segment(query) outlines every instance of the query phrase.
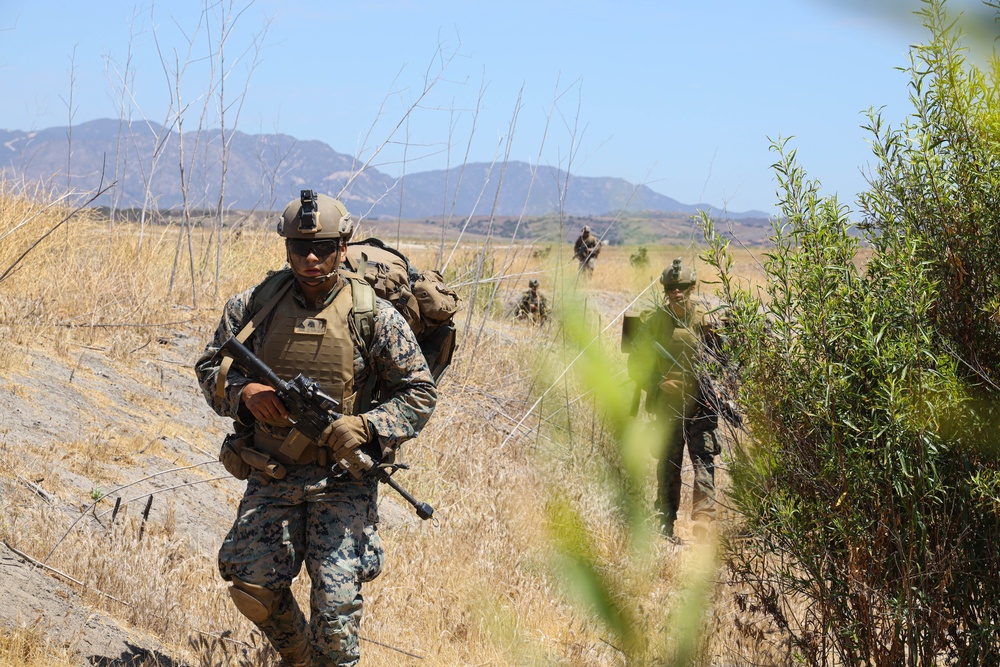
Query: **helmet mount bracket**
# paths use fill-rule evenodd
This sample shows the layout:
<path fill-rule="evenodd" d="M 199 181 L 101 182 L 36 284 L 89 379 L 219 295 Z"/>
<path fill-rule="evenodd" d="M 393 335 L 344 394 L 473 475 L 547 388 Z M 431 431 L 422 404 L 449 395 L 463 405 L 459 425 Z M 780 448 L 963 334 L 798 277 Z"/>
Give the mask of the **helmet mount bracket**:
<path fill-rule="evenodd" d="M 317 197 L 314 191 L 310 189 L 305 189 L 300 191 L 300 200 L 301 206 L 299 228 L 299 232 L 305 234 L 315 234 L 323 230 L 320 222 L 320 211 L 318 210 Z"/>

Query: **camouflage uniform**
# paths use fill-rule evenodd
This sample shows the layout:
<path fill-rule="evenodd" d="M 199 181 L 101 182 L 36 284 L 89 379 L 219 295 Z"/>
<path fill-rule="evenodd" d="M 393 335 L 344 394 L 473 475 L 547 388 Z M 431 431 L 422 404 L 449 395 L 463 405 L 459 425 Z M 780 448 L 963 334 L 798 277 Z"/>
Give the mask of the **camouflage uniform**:
<path fill-rule="evenodd" d="M 523 293 L 516 310 L 516 317 L 519 319 L 530 319 L 535 322 L 542 323 L 546 321 L 548 314 L 548 307 L 546 297 L 539 292 L 537 288 L 530 288 Z"/>
<path fill-rule="evenodd" d="M 599 239 L 590 232 L 589 228 L 584 228 L 586 233 L 582 233 L 577 239 L 574 244 L 574 256 L 580 264 L 579 270 L 588 274 L 592 274 L 594 269 L 595 259 L 600 254 L 601 244 Z"/>
<path fill-rule="evenodd" d="M 377 482 L 371 475 L 358 479 L 312 462 L 301 465 L 286 465 L 287 475 L 279 481 L 253 469 L 234 524 L 219 551 L 221 577 L 263 587 L 276 595 L 272 613 L 258 625 L 282 656 L 312 655 L 312 665 L 355 665 L 359 659 L 358 630 L 362 608 L 361 583 L 377 578 L 382 568 L 383 550 L 377 530 Z M 379 400 L 364 413 L 381 448 L 392 450 L 419 433 L 436 405 L 437 390 L 413 334 L 403 318 L 388 302 L 377 299 L 372 339 L 367 354 L 353 327 L 349 327 L 354 347 L 354 386 L 361 386 L 375 372 Z M 252 288 L 228 300 L 214 339 L 194 366 L 204 395 L 218 414 L 234 418 L 237 428 L 255 421 L 240 399 L 243 387 L 251 381 L 234 368 L 228 373 L 224 399 L 216 396 L 216 378 L 220 364 L 219 347 L 248 322 Z M 310 618 L 308 625 L 289 588 L 304 563 L 312 582 Z M 269 330 L 266 318 L 248 341 L 248 347 L 259 357 Z M 329 305 L 346 282 L 341 278 L 316 312 Z M 306 304 L 296 283 L 283 299 L 295 299 L 302 308 Z M 315 369 L 301 368 L 303 375 L 315 374 Z"/>
<path fill-rule="evenodd" d="M 702 311 L 691 305 L 686 317 L 678 318 L 665 307 L 656 309 L 644 315 L 628 361 L 629 374 L 646 393 L 646 408 L 663 426 L 666 440 L 656 453 L 658 460 L 658 491 L 656 505 L 665 535 L 673 535 L 673 527 L 680 504 L 683 452 L 685 443 L 694 469 L 694 485 L 692 503 L 692 520 L 708 520 L 715 519 L 714 457 L 717 453 L 711 433 L 717 426 L 717 415 L 704 400 L 697 364 L 702 347 Z M 657 351 L 653 342 L 659 342 L 666 354 Z"/>

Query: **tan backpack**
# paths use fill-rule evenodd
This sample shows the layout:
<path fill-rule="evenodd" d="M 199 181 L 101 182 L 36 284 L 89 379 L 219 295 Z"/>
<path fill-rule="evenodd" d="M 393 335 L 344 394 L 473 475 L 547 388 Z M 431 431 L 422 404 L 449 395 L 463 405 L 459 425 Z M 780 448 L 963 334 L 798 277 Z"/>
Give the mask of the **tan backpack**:
<path fill-rule="evenodd" d="M 418 278 L 413 284 L 413 293 L 417 300 L 420 314 L 425 328 L 437 326 L 452 321 L 460 306 L 460 297 L 445 284 L 442 274 L 434 269 L 419 274 Z"/>
<path fill-rule="evenodd" d="M 371 285 L 377 295 L 393 304 L 413 330 L 433 376 L 437 382 L 450 364 L 457 345 L 455 334 L 454 316 L 460 308 L 461 298 L 446 285 L 441 274 L 434 270 L 418 272 L 401 252 L 375 237 L 348 243 L 346 266 Z"/>

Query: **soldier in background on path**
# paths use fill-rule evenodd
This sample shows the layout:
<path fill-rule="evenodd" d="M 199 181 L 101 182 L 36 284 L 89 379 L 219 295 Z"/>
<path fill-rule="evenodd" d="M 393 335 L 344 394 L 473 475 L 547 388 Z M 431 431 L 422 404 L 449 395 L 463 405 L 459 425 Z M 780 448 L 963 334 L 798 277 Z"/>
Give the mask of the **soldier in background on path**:
<path fill-rule="evenodd" d="M 353 228 L 352 218 L 340 201 L 306 190 L 285 209 L 277 230 L 284 239 L 288 269 L 271 274 L 259 285 L 228 300 L 218 329 L 194 368 L 204 395 L 216 413 L 233 419 L 237 434 L 226 439 L 219 457 L 230 474 L 248 481 L 236 519 L 219 552 L 219 568 L 236 608 L 258 626 L 288 667 L 320 667 L 357 664 L 360 656 L 358 634 L 363 602 L 360 585 L 379 576 L 385 555 L 377 528 L 377 477 L 368 473 L 356 478 L 335 465 L 357 449 L 377 460 L 391 460 L 398 445 L 416 436 L 430 417 L 437 400 L 437 389 L 411 328 L 390 303 L 376 298 L 365 280 L 339 272 Z M 272 387 L 231 368 L 219 350 L 231 337 L 248 335 L 245 345 L 285 382 L 300 373 L 317 381 L 324 392 L 337 400 L 343 415 L 293 457 L 282 446 L 292 429 L 288 411 Z M 304 565 L 312 582 L 308 622 L 289 588 Z"/>
<path fill-rule="evenodd" d="M 516 308 L 515 316 L 519 319 L 528 319 L 537 324 L 542 324 L 547 320 L 549 309 L 546 297 L 538 291 L 539 283 L 537 279 L 529 279 L 528 288 L 523 294 Z"/>
<path fill-rule="evenodd" d="M 581 231 L 581 235 L 576 240 L 574 246 L 574 256 L 579 263 L 579 271 L 589 277 L 593 274 L 595 261 L 600 252 L 602 245 L 600 240 L 592 234 L 589 226 L 584 226 Z"/>
<path fill-rule="evenodd" d="M 707 537 L 709 524 L 716 517 L 714 474 L 714 458 L 719 452 L 714 432 L 718 425 L 717 396 L 708 397 L 712 384 L 704 378 L 699 361 L 705 346 L 704 311 L 691 303 L 691 294 L 696 282 L 694 270 L 684 270 L 679 257 L 661 274 L 660 282 L 664 290 L 664 300 L 659 307 L 627 320 L 623 334 L 623 349 L 629 352 L 628 371 L 640 390 L 646 392 L 645 407 L 661 426 L 666 440 L 656 448 L 658 491 L 655 505 L 662 535 L 674 540 L 674 526 L 680 504 L 683 454 L 686 445 L 694 470 L 692 509 L 695 538 Z"/>

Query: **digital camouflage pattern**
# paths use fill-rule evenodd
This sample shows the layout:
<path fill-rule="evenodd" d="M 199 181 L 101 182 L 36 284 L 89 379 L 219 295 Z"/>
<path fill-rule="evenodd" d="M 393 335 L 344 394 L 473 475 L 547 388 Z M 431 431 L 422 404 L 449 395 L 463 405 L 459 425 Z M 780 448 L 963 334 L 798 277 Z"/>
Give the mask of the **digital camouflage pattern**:
<path fill-rule="evenodd" d="M 219 568 L 223 578 L 261 586 L 277 594 L 271 615 L 258 625 L 278 652 L 286 657 L 312 654 L 311 662 L 285 662 L 318 666 L 358 664 L 358 631 L 362 610 L 361 584 L 379 575 L 384 556 L 377 528 L 377 482 L 373 476 L 355 480 L 347 474 L 314 464 L 286 466 L 287 474 L 281 481 L 252 470 L 234 523 L 219 552 Z M 353 327 L 349 327 L 354 345 L 354 375 L 356 388 L 375 373 L 378 402 L 364 413 L 382 449 L 394 449 L 417 434 L 429 418 L 437 401 L 437 390 L 413 333 L 401 315 L 389 303 L 377 298 L 373 335 L 366 355 Z M 216 379 L 221 361 L 218 351 L 223 343 L 240 331 L 248 319 L 252 288 L 228 300 L 217 331 L 194 367 L 207 402 L 220 414 L 248 427 L 254 417 L 240 402 L 241 390 L 250 381 L 235 366 L 229 371 L 224 398 L 216 396 Z M 309 624 L 288 588 L 304 564 L 312 582 Z M 253 353 L 259 356 L 269 327 L 266 319 L 246 342 Z M 342 281 L 316 309 L 323 310 L 343 287 Z M 296 283 L 286 296 L 306 305 Z M 309 367 L 299 371 L 309 376 Z"/>
<path fill-rule="evenodd" d="M 379 576 L 385 556 L 377 529 L 377 483 L 373 477 L 357 481 L 346 475 L 336 476 L 316 465 L 290 466 L 286 478 L 276 481 L 255 470 L 251 475 L 234 524 L 219 551 L 219 568 L 223 578 L 251 582 L 280 593 L 273 615 L 258 625 L 281 655 L 296 655 L 306 641 L 311 645 L 313 666 L 354 664 L 359 658 L 358 632 L 363 602 L 360 585 Z M 288 589 L 304 564 L 312 582 L 309 625 Z"/>

